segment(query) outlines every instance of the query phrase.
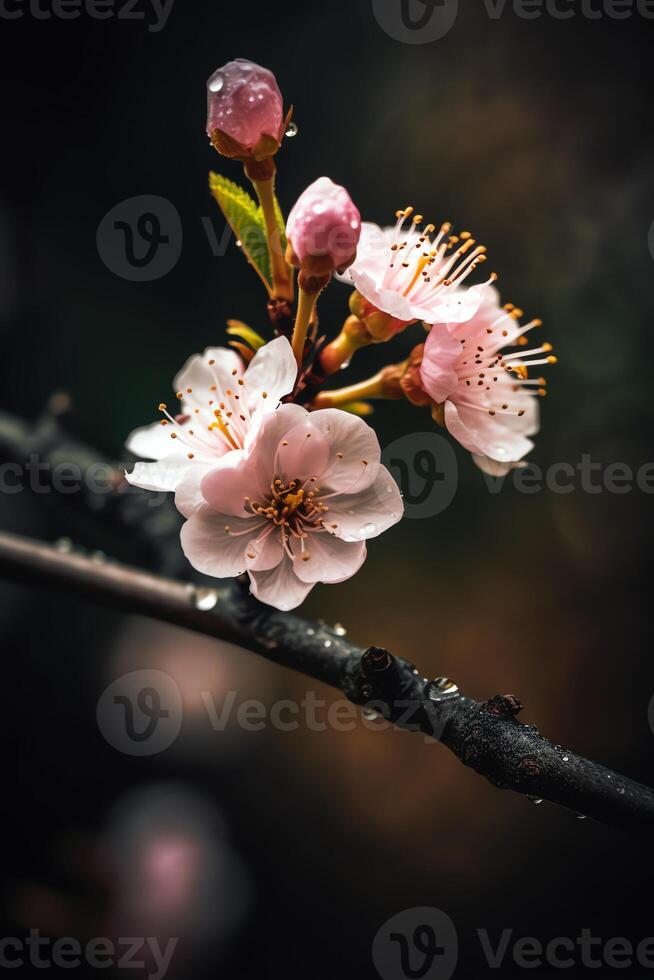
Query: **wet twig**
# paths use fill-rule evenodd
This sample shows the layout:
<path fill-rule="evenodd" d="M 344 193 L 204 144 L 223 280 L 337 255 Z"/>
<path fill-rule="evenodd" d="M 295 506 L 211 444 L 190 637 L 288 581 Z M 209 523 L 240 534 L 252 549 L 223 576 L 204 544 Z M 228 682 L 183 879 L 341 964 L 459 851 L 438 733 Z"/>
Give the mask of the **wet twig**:
<path fill-rule="evenodd" d="M 147 503 L 153 495 L 127 493 L 117 471 L 112 490 L 99 508 L 86 488 L 74 499 L 102 520 L 126 530 L 148 551 L 149 564 L 166 574 L 155 574 L 113 562 L 103 563 L 6 533 L 0 533 L 0 574 L 7 579 L 93 601 L 123 612 L 137 613 L 235 643 L 339 689 L 352 701 L 383 715 L 397 725 L 436 738 L 461 760 L 498 787 L 511 789 L 535 799 L 545 799 L 629 832 L 651 834 L 654 824 L 654 791 L 543 739 L 535 726 L 521 724 L 516 717 L 522 706 L 514 696 L 496 696 L 481 704 L 461 694 L 447 678 L 429 682 L 413 665 L 381 648 L 362 650 L 328 627 L 261 605 L 250 596 L 244 583 L 230 581 L 207 585 L 181 582 L 169 577 L 185 566 L 177 538 L 179 522 L 167 499 L 154 509 Z M 77 465 L 82 473 L 103 462 L 92 450 L 64 434 L 52 412 L 34 426 L 0 414 L 0 457 L 19 462 L 37 454 L 46 472 L 59 460 Z"/>

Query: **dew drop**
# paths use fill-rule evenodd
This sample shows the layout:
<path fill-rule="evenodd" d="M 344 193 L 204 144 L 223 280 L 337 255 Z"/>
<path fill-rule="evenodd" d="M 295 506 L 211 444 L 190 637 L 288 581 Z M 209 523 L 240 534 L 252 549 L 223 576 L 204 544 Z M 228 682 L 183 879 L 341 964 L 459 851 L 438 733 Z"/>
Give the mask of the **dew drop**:
<path fill-rule="evenodd" d="M 315 634 L 315 630 L 312 628 L 308 628 L 306 632 L 307 636 L 312 636 Z"/>
<path fill-rule="evenodd" d="M 104 552 L 100 550 L 95 550 L 91 555 L 91 561 L 95 564 L 101 565 L 106 563 L 107 558 Z"/>
<path fill-rule="evenodd" d="M 224 85 L 225 80 L 224 77 L 220 71 L 218 71 L 213 74 L 209 80 L 208 85 L 209 92 L 216 93 L 220 92 Z"/>
<path fill-rule="evenodd" d="M 527 795 L 526 797 L 529 802 L 533 805 L 540 805 L 543 803 L 543 799 L 538 797 L 534 795 Z"/>
<path fill-rule="evenodd" d="M 205 588 L 197 588 L 194 593 L 194 604 L 197 609 L 201 611 L 210 611 L 214 609 L 218 600 L 218 594 L 215 589 Z"/>
<path fill-rule="evenodd" d="M 73 550 L 73 543 L 71 539 L 67 537 L 62 537 L 56 541 L 54 547 L 55 551 L 61 554 L 70 554 Z"/>
<path fill-rule="evenodd" d="M 569 761 L 569 756 L 565 755 L 564 756 L 562 761 L 567 762 Z"/>
<path fill-rule="evenodd" d="M 239 240 L 236 240 L 235 244 L 237 248 L 242 248 L 242 242 L 239 238 Z"/>
<path fill-rule="evenodd" d="M 362 710 L 362 715 L 365 719 L 370 720 L 374 720 L 378 717 L 378 713 L 374 710 L 365 706 Z"/>
<path fill-rule="evenodd" d="M 333 632 L 338 636 L 345 636 L 347 632 L 346 628 L 340 623 L 336 623 L 333 628 Z"/>
<path fill-rule="evenodd" d="M 323 645 L 324 645 L 325 648 L 328 648 L 332 646 L 332 641 L 330 640 L 325 640 Z"/>
<path fill-rule="evenodd" d="M 298 124 L 291 120 L 288 124 L 285 133 L 285 137 L 291 138 L 297 135 L 298 131 Z"/>
<path fill-rule="evenodd" d="M 441 701 L 450 699 L 459 696 L 459 691 L 458 686 L 452 679 L 445 677 L 441 677 L 427 683 L 424 693 L 429 700 L 436 701 Z"/>
<path fill-rule="evenodd" d="M 580 820 L 586 820 L 587 818 L 584 814 L 580 813 L 576 813 L 576 818 Z"/>

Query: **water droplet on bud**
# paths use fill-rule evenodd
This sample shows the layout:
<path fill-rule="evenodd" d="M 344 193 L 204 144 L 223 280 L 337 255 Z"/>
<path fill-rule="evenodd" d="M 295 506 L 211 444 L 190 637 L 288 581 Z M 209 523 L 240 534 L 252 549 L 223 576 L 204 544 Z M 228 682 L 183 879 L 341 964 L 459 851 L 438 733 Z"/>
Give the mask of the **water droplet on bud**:
<path fill-rule="evenodd" d="M 214 93 L 218 93 L 223 87 L 225 79 L 221 72 L 217 71 L 210 77 L 208 84 L 208 88 L 210 92 Z"/>
<path fill-rule="evenodd" d="M 285 137 L 291 138 L 298 134 L 298 126 L 295 122 L 291 120 L 288 124 L 285 133 Z"/>

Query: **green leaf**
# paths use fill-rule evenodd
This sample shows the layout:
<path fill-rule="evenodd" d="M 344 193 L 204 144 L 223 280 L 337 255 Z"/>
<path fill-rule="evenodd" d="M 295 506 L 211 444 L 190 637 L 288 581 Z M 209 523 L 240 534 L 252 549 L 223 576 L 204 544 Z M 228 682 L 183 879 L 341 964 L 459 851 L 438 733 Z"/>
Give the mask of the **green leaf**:
<path fill-rule="evenodd" d="M 287 242 L 286 235 L 286 221 L 276 196 L 274 198 L 275 213 L 282 249 L 285 250 Z"/>
<path fill-rule="evenodd" d="M 210 191 L 220 207 L 228 223 L 241 243 L 242 250 L 261 278 L 269 293 L 272 291 L 272 280 L 269 254 L 263 218 L 260 208 L 250 195 L 235 183 L 218 174 L 211 172 L 209 176 Z M 280 210 L 279 218 L 283 221 Z"/>

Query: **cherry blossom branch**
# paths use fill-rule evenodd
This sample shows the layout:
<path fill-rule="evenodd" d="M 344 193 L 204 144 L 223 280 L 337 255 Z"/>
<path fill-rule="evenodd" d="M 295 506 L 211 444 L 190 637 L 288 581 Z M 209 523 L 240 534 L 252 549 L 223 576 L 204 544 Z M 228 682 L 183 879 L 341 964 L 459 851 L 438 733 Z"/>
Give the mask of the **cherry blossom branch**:
<path fill-rule="evenodd" d="M 151 507 L 152 495 L 127 492 L 118 472 L 93 451 L 65 433 L 60 423 L 69 404 L 60 395 L 51 402 L 48 412 L 34 425 L 0 413 L 0 456 L 20 466 L 36 458 L 46 477 L 58 463 L 79 468 L 84 476 L 101 465 L 115 475 L 109 492 L 99 498 L 84 479 L 80 493 L 65 497 L 96 517 L 101 526 L 110 526 L 162 575 L 111 562 L 102 563 L 7 533 L 0 533 L 0 574 L 7 579 L 100 603 L 120 611 L 145 615 L 243 646 L 273 661 L 338 688 L 354 703 L 363 705 L 402 728 L 418 731 L 445 744 L 460 760 L 500 788 L 512 789 L 535 800 L 545 799 L 628 832 L 651 835 L 654 824 L 654 791 L 546 740 L 533 725 L 522 725 L 516 717 L 522 707 L 516 697 L 499 695 L 480 703 L 461 694 L 453 683 L 443 678 L 429 682 L 413 665 L 381 648 L 362 650 L 328 627 L 261 605 L 252 598 L 243 583 L 231 581 L 194 584 L 176 579 L 185 565 L 178 542 L 179 519 L 168 498 L 160 498 L 160 505 Z"/>
<path fill-rule="evenodd" d="M 535 799 L 546 799 L 631 832 L 650 833 L 654 826 L 654 794 L 651 790 L 560 747 L 542 737 L 534 726 L 520 724 L 515 717 L 522 707 L 513 696 L 497 696 L 481 704 L 460 694 L 454 684 L 446 679 L 429 682 L 411 664 L 380 648 L 360 649 L 329 628 L 261 605 L 251 598 L 244 583 L 228 581 L 212 589 L 178 581 L 114 563 L 99 564 L 80 554 L 63 554 L 49 546 L 0 531 L 0 574 L 9 579 L 89 600 L 124 612 L 141 614 L 243 646 L 283 666 L 291 668 L 339 689 L 352 701 L 406 729 L 421 732 L 442 742 L 464 763 L 501 788 L 509 788 Z"/>

